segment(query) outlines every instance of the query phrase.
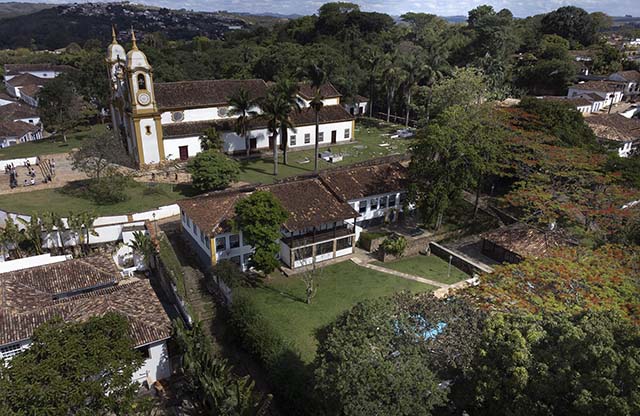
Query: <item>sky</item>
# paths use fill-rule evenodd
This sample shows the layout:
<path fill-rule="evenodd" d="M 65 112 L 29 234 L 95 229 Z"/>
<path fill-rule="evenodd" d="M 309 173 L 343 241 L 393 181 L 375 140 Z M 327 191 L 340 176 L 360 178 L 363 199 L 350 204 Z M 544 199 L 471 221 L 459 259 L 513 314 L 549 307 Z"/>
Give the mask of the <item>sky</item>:
<path fill-rule="evenodd" d="M 639 0 L 576 0 L 572 1 L 556 0 L 445 0 L 352 0 L 351 2 L 359 4 L 364 11 L 373 11 L 396 15 L 400 15 L 408 11 L 431 13 L 441 16 L 466 15 L 468 11 L 482 4 L 490 4 L 497 10 L 507 8 L 516 16 L 521 17 L 548 12 L 563 6 L 572 5 L 580 7 L 590 12 L 601 11 L 613 16 L 621 16 L 629 14 L 640 17 L 640 5 Z M 183 0 L 132 0 L 131 3 L 142 3 L 177 9 L 183 8 L 201 11 L 211 11 L 224 10 L 236 12 L 294 14 L 313 14 L 326 1 L 308 0 Z M 20 1 L 56 3 L 63 3 L 74 2 L 74 0 L 16 0 Z"/>

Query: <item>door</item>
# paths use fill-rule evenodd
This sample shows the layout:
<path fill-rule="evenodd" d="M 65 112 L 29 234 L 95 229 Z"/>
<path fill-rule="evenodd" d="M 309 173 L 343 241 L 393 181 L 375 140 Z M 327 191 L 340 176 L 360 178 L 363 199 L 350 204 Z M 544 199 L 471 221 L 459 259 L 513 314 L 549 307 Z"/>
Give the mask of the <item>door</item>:
<path fill-rule="evenodd" d="M 187 160 L 189 157 L 188 150 L 188 146 L 180 146 L 179 149 L 179 156 L 180 160 Z"/>
<path fill-rule="evenodd" d="M 334 129 L 331 133 L 331 142 L 332 144 L 336 144 L 337 142 L 337 131 L 335 130 Z"/>

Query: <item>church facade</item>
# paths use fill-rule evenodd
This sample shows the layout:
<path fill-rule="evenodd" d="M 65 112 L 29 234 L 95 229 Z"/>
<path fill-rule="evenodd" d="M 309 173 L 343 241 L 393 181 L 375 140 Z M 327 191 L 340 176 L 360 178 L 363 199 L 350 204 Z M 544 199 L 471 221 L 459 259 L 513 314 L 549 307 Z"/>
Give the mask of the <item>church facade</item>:
<path fill-rule="evenodd" d="M 113 32 L 113 40 L 108 48 L 106 60 L 111 89 L 111 112 L 113 129 L 126 146 L 128 152 L 138 166 L 157 164 L 167 160 L 187 160 L 201 151 L 200 138 L 207 129 L 214 127 L 219 130 L 224 141 L 224 151 L 230 154 L 247 152 L 245 139 L 234 132 L 234 123 L 229 98 L 241 89 L 247 91 L 252 99 L 257 100 L 266 95 L 268 84 L 261 79 L 235 80 L 207 80 L 153 83 L 153 70 L 145 54 L 137 46 L 135 36 L 132 32 L 133 47 L 127 52 L 117 41 Z M 314 147 L 316 139 L 322 147 L 354 141 L 355 127 L 354 117 L 341 104 L 341 95 L 332 84 L 328 83 L 320 87 L 324 105 L 318 116 L 320 124 L 318 138 L 315 133 L 315 112 L 308 106 L 314 91 L 307 84 L 301 84 L 298 95 L 302 107 L 301 111 L 293 111 L 291 117 L 295 128 L 289 129 L 287 136 L 287 149 L 294 150 Z M 251 152 L 272 149 L 274 144 L 270 138 L 266 121 L 257 116 L 250 123 L 249 144 Z M 257 105 L 253 110 L 259 115 L 262 111 Z M 276 145 L 282 148 L 283 144 L 278 136 Z"/>

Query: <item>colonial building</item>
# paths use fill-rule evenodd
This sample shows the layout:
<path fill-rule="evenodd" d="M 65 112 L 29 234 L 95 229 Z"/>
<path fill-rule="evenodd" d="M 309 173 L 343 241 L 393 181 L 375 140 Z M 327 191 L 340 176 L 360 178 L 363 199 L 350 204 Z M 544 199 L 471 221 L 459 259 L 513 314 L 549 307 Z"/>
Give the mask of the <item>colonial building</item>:
<path fill-rule="evenodd" d="M 619 157 L 629 157 L 639 152 L 640 146 L 640 119 L 636 118 L 628 118 L 620 114 L 602 114 L 584 119 L 596 136 L 604 145 L 613 150 L 617 150 Z"/>
<path fill-rule="evenodd" d="M 40 64 L 8 64 L 4 66 L 4 78 L 5 88 L 8 94 L 23 101 L 33 107 L 37 107 L 38 103 L 37 94 L 47 82 L 61 74 L 72 71 L 74 68 L 64 65 Z"/>
<path fill-rule="evenodd" d="M 626 71 L 622 71 L 611 74 L 609 77 L 610 80 L 624 83 L 624 96 L 633 98 L 640 95 L 640 71 L 634 70 L 630 70 Z"/>
<path fill-rule="evenodd" d="M 38 126 L 20 121 L 13 122 L 5 121 L 0 121 L 0 147 L 2 148 L 21 143 L 38 140 L 42 139 L 42 131 Z"/>
<path fill-rule="evenodd" d="M 111 84 L 111 103 L 112 123 L 116 132 L 126 145 L 128 151 L 138 165 L 154 164 L 167 160 L 185 160 L 201 151 L 200 137 L 206 129 L 214 127 L 222 132 L 225 152 L 234 153 L 247 152 L 245 138 L 237 135 L 233 128 L 234 119 L 228 99 L 242 89 L 248 92 L 251 99 L 258 99 L 265 96 L 268 85 L 262 80 L 212 80 L 154 83 L 152 67 L 143 52 L 138 49 L 134 33 L 132 49 L 128 52 L 116 41 L 114 32 L 112 44 L 108 47 L 107 62 Z M 319 136 L 315 138 L 315 114 L 308 106 L 315 92 L 310 86 L 302 84 L 300 88 L 299 98 L 304 107 L 302 111 L 292 113 L 293 122 L 296 127 L 288 131 L 288 147 L 294 149 L 313 147 L 316 140 L 323 146 L 354 140 L 354 118 L 340 105 L 341 95 L 331 84 L 325 84 L 320 89 L 324 106 L 319 115 L 320 125 Z M 251 150 L 263 150 L 283 145 L 278 136 L 277 143 L 271 143 L 265 121 L 258 118 L 251 121 L 248 144 Z M 253 110 L 260 115 L 261 109 L 256 105 Z"/>
<path fill-rule="evenodd" d="M 608 81 L 588 81 L 577 84 L 575 84 L 569 87 L 567 97 L 571 98 L 582 97 L 587 94 L 592 94 L 596 95 L 604 100 L 604 107 L 618 103 L 622 100 L 625 86 L 624 83 Z"/>
<path fill-rule="evenodd" d="M 406 191 L 406 168 L 399 163 L 384 161 L 372 161 L 349 167 L 332 169 L 315 176 L 293 178 L 271 185 L 244 188 L 211 193 L 193 198 L 179 201 L 183 234 L 193 247 L 204 264 L 212 265 L 222 260 L 229 260 L 246 269 L 254 248 L 245 241 L 242 230 L 233 230 L 231 224 L 234 218 L 236 203 L 257 190 L 271 192 L 288 212 L 288 217 L 281 229 L 279 257 L 286 267 L 293 269 L 308 265 L 351 255 L 362 229 L 398 219 L 404 208 Z"/>
<path fill-rule="evenodd" d="M 158 299 L 148 280 L 130 278 L 123 280 L 111 258 L 95 256 L 20 269 L 0 274 L 0 291 L 3 295 L 0 301 L 0 359 L 9 359 L 30 347 L 33 331 L 40 325 L 56 317 L 71 322 L 81 322 L 95 316 L 101 316 L 109 312 L 121 313 L 129 323 L 129 332 L 133 341 L 133 347 L 141 352 L 145 358 L 143 365 L 133 376 L 133 381 L 153 383 L 157 380 L 169 377 L 171 373 L 166 342 L 171 337 L 171 323 L 163 306 Z"/>

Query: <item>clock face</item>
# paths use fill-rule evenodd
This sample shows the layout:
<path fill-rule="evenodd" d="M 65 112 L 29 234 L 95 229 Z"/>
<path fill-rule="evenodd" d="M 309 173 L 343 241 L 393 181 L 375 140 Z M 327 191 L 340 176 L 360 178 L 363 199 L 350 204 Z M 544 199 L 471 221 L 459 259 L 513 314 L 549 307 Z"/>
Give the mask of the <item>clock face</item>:
<path fill-rule="evenodd" d="M 149 94 L 145 92 L 140 92 L 137 97 L 139 104 L 143 105 L 147 105 L 150 103 L 151 99 L 150 95 Z"/>

